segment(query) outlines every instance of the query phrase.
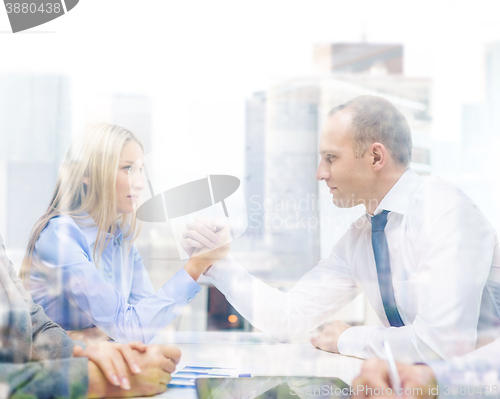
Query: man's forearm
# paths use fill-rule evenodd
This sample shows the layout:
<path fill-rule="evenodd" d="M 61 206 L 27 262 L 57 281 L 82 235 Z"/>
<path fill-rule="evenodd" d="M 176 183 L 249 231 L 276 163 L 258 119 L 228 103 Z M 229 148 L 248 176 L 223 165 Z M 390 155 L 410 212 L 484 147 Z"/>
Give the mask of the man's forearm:
<path fill-rule="evenodd" d="M 376 357 L 381 358 L 385 358 L 385 350 L 382 344 L 385 338 L 391 346 L 395 357 L 398 362 L 408 363 L 423 362 L 434 360 L 441 360 L 440 356 L 435 352 L 416 334 L 414 324 L 397 328 L 388 328 L 381 326 L 357 326 L 349 328 L 341 334 L 338 340 L 338 349 L 340 354 L 362 358 L 366 359 Z"/>
<path fill-rule="evenodd" d="M 358 292 L 355 284 L 345 274 L 333 271 L 333 267 L 328 260 L 323 261 L 300 279 L 292 290 L 286 293 L 273 288 L 251 275 L 232 257 L 228 256 L 214 265 L 206 274 L 217 288 L 225 295 L 227 300 L 235 307 L 238 312 L 254 326 L 282 342 L 310 331 L 325 321 L 343 306 L 355 297 Z"/>

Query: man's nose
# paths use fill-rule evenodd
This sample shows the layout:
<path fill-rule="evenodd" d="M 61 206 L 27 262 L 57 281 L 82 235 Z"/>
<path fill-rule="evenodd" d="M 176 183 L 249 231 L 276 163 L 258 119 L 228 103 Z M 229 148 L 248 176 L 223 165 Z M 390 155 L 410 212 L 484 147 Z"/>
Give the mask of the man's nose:
<path fill-rule="evenodd" d="M 327 180 L 329 177 L 329 173 L 328 169 L 324 163 L 324 162 L 325 161 L 321 160 L 316 173 L 316 179 L 319 181 L 323 180 Z"/>

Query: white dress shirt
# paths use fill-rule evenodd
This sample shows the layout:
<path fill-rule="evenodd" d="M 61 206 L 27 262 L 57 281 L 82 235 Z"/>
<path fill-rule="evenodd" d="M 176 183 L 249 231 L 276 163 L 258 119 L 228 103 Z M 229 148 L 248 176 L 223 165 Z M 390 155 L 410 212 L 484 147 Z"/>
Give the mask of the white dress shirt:
<path fill-rule="evenodd" d="M 398 361 L 423 361 L 441 358 L 445 359 L 472 351 L 476 346 L 478 331 L 484 335 L 482 342 L 492 341 L 492 336 L 500 336 L 495 329 L 499 324 L 500 284 L 500 252 L 495 231 L 474 204 L 460 189 L 439 178 L 422 178 L 409 168 L 383 199 L 375 212 L 390 211 L 385 231 L 388 243 L 394 291 L 397 306 L 405 326 L 397 328 L 389 325 L 382 303 L 371 240 L 371 217 L 366 214 L 355 221 L 334 247 L 330 255 L 302 277 L 290 291 L 285 293 L 269 286 L 251 275 L 231 257 L 217 262 L 206 274 L 228 300 L 252 325 L 282 341 L 308 332 L 327 321 L 342 307 L 360 293 L 364 292 L 384 326 L 365 326 L 351 327 L 341 335 L 338 343 L 339 353 L 363 358 L 384 357 L 383 340 L 388 340 Z"/>

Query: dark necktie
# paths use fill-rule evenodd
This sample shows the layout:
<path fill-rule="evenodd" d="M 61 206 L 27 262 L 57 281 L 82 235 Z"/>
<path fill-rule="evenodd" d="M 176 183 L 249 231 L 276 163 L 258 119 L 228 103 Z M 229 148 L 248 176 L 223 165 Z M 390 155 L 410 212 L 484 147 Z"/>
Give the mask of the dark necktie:
<path fill-rule="evenodd" d="M 387 214 L 390 212 L 384 209 L 383 212 L 372 217 L 371 221 L 372 225 L 372 243 L 376 266 L 380 291 L 385 312 L 391 326 L 396 327 L 404 326 L 396 305 L 392 282 L 390 262 L 388 246 L 384 230 L 387 223 Z"/>

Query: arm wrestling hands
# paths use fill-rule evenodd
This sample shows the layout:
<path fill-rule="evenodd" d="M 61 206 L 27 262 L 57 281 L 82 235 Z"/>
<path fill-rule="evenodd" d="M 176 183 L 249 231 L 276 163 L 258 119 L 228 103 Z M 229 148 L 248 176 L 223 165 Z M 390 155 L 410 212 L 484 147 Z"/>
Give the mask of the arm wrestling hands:
<path fill-rule="evenodd" d="M 183 237 L 180 244 L 185 251 L 190 257 L 184 268 L 193 279 L 196 280 L 217 261 L 224 258 L 228 255 L 230 248 L 230 227 L 225 223 L 216 219 L 209 219 L 198 215 L 194 220 L 186 225 L 186 229 L 183 233 Z"/>
<path fill-rule="evenodd" d="M 435 377 L 431 368 L 425 365 L 410 365 L 397 363 L 397 367 L 401 380 L 402 393 L 393 392 L 391 387 L 388 367 L 385 361 L 378 359 L 372 359 L 364 362 L 359 376 L 354 379 L 352 386 L 356 398 L 370 398 L 386 396 L 390 396 L 394 397 L 395 394 L 401 397 L 410 398 L 435 399 L 437 395 L 437 383 Z M 378 395 L 374 394 L 377 391 Z"/>
<path fill-rule="evenodd" d="M 136 341 L 128 344 L 117 344 L 105 342 L 95 345 L 90 345 L 84 350 L 78 346 L 74 346 L 74 357 L 88 357 L 89 384 L 88 393 L 89 398 L 108 397 L 126 397 L 142 395 L 152 395 L 164 392 L 173 372 L 180 359 L 181 352 L 176 348 L 159 345 L 145 345 Z"/>

